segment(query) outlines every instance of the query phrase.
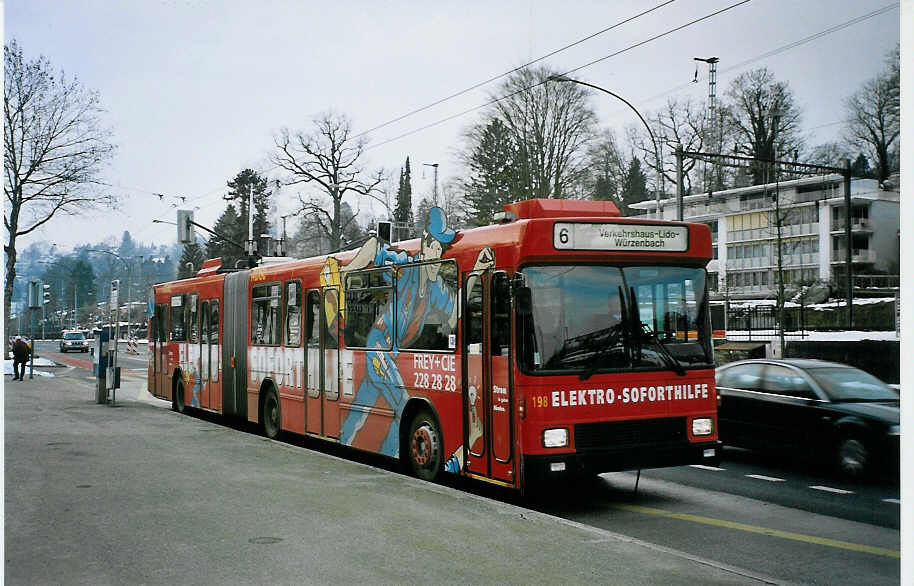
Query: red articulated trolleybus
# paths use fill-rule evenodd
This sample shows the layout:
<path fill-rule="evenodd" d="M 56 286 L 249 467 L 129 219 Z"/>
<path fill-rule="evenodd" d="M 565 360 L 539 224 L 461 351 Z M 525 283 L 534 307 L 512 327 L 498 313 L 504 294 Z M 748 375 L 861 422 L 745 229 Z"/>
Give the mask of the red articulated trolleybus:
<path fill-rule="evenodd" d="M 150 321 L 149 391 L 181 412 L 190 407 L 260 424 L 271 439 L 282 431 L 313 436 L 402 460 L 409 471 L 429 481 L 446 471 L 519 489 L 538 478 L 717 461 L 719 452 L 706 268 L 711 256 L 711 234 L 706 225 L 622 218 L 612 202 L 535 199 L 507 205 L 498 225 L 455 231 L 439 208 L 430 210 L 421 239 L 391 244 L 373 237 L 357 250 L 301 260 L 285 259 L 254 268 L 222 272 L 219 259 L 207 261 L 195 277 L 155 286 L 155 309 Z"/>

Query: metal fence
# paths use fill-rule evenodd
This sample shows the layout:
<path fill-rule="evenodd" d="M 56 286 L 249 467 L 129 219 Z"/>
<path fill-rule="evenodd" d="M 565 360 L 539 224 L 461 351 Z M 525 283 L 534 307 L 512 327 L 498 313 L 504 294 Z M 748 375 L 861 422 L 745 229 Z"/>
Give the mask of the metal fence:
<path fill-rule="evenodd" d="M 780 336 L 782 328 L 784 337 L 805 337 L 807 332 L 804 307 L 792 308 L 784 312 L 784 324 L 779 323 L 777 307 L 770 305 L 757 305 L 745 307 L 730 308 L 726 315 L 725 328 L 727 339 L 756 340 L 765 340 Z"/>

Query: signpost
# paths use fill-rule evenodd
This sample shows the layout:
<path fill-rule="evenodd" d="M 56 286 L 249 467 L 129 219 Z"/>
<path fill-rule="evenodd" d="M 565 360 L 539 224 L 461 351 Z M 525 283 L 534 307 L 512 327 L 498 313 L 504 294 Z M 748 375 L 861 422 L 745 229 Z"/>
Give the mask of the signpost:
<path fill-rule="evenodd" d="M 118 345 L 120 324 L 119 313 L 119 280 L 112 280 L 111 283 L 109 305 L 115 321 L 113 337 L 108 346 L 109 359 L 107 363 L 105 382 L 106 389 L 111 391 L 111 405 L 115 403 L 116 390 L 120 385 L 120 368 L 118 365 Z"/>

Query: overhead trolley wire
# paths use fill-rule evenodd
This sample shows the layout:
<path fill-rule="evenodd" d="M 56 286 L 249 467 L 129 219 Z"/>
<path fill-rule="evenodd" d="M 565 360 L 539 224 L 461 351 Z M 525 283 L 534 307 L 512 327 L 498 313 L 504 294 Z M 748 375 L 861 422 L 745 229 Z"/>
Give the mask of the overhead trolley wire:
<path fill-rule="evenodd" d="M 519 67 L 446 97 L 355 135 L 356 138 L 399 121 L 480 87 L 525 67 L 540 61 L 663 7 L 676 0 L 670 0 L 626 19 L 545 55 Z M 760 60 L 780 54 L 856 24 L 898 8 L 899 2 L 894 2 L 878 9 L 823 30 L 811 35 L 758 55 L 723 69 L 720 73 L 726 73 Z M 567 71 L 564 75 L 570 74 L 634 49 L 751 1 L 744 0 L 689 22 L 605 56 Z M 404 133 L 367 146 L 366 150 L 379 147 L 439 125 L 462 116 L 484 108 L 522 92 L 530 90 L 545 82 L 541 82 L 533 85 Z M 688 82 L 642 101 L 649 102 L 691 86 L 693 82 Z M 118 186 L 105 183 L 105 185 L 156 195 L 163 195 L 157 192 L 124 186 Z M 257 172 L 266 173 L 278 167 L 275 165 Z M 213 192 L 194 197 L 192 201 L 197 201 Z M 210 207 L 219 201 L 205 203 L 200 207 Z M 841 123 L 839 121 L 821 126 Z"/>
<path fill-rule="evenodd" d="M 573 69 L 561 75 L 566 75 L 629 51 L 688 27 L 750 2 L 752 0 L 741 0 L 741 1 L 717 11 L 711 13 L 659 34 Z M 494 99 L 482 104 L 442 119 L 375 144 L 367 146 L 366 150 L 378 147 L 444 123 L 467 114 L 484 108 L 518 94 L 532 89 L 548 82 L 545 80 L 538 83 Z"/>
<path fill-rule="evenodd" d="M 424 106 L 411 111 L 357 134 L 352 138 L 357 138 L 424 111 L 467 93 L 546 59 L 598 36 L 635 20 L 674 2 L 676 0 L 669 0 L 654 7 L 618 22 L 610 26 L 542 56 L 527 63 L 514 68 L 504 73 L 495 76 Z"/>
<path fill-rule="evenodd" d="M 898 1 L 881 8 L 826 29 L 804 38 L 787 44 L 767 52 L 760 54 L 738 63 L 720 70 L 719 75 L 736 70 L 763 59 L 777 55 L 853 25 L 854 25 L 899 7 Z M 643 102 L 650 102 L 691 86 L 693 82 L 690 81 L 643 100 Z"/>

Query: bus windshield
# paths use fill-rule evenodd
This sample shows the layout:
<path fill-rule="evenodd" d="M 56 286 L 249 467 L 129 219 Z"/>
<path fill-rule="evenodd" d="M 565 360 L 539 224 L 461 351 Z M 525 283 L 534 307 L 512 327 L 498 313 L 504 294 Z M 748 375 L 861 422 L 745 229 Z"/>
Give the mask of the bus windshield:
<path fill-rule="evenodd" d="M 658 266 L 637 266 L 549 265 L 525 267 L 523 271 L 531 299 L 531 312 L 518 316 L 519 363 L 524 372 L 539 374 L 578 374 L 585 378 L 596 372 L 639 369 L 672 369 L 678 372 L 691 367 L 709 367 L 712 362 L 705 269 L 701 268 Z"/>

